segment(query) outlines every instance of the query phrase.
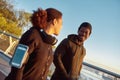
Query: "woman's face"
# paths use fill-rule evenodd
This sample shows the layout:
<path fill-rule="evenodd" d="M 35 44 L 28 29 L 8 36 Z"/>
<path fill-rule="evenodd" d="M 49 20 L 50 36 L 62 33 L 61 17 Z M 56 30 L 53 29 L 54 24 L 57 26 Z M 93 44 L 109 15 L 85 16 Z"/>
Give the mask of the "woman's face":
<path fill-rule="evenodd" d="M 62 19 L 61 17 L 60 19 L 58 19 L 54 29 L 54 35 L 59 35 L 60 31 L 62 27 L 62 22 L 63 24 Z"/>

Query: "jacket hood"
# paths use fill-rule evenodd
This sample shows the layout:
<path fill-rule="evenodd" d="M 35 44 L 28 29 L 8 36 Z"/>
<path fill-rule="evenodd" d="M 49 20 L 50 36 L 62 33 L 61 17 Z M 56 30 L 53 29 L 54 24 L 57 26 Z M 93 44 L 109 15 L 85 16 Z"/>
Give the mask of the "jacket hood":
<path fill-rule="evenodd" d="M 79 40 L 78 35 L 74 34 L 70 34 L 69 36 L 68 34 L 68 39 L 75 43 L 75 44 L 80 45 L 81 45 Z"/>

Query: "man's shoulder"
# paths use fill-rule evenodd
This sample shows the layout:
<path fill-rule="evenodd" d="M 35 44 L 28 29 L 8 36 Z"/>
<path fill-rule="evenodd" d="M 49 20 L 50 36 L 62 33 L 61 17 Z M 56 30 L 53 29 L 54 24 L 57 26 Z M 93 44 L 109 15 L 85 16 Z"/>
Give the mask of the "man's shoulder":
<path fill-rule="evenodd" d="M 65 38 L 61 41 L 64 43 L 68 42 L 69 39 L 67 38 Z"/>

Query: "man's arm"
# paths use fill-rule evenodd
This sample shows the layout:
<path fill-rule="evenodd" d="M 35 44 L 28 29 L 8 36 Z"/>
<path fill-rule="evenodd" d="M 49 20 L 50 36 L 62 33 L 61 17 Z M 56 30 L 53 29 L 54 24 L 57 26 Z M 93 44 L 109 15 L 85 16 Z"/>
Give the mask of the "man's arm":
<path fill-rule="evenodd" d="M 67 77 L 68 77 L 67 71 L 66 70 L 64 66 L 62 61 L 62 57 L 63 57 L 65 53 L 66 55 L 67 42 L 69 40 L 65 39 L 58 45 L 58 46 L 55 51 L 54 58 L 54 63 L 56 67 L 61 73 Z"/>

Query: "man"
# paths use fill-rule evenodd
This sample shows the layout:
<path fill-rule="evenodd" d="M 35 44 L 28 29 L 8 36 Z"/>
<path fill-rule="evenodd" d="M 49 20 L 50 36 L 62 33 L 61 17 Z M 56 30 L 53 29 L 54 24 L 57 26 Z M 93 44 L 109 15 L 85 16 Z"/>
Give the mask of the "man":
<path fill-rule="evenodd" d="M 58 46 L 55 51 L 54 58 L 54 62 L 56 69 L 55 67 L 55 71 L 52 76 L 51 80 L 78 80 L 78 76 L 79 77 L 82 66 L 83 59 L 86 53 L 85 49 L 83 45 L 85 40 L 87 40 L 91 33 L 92 29 L 92 28 L 91 24 L 87 22 L 83 22 L 78 29 L 78 33 L 77 35 L 75 34 L 68 35 L 68 37 L 63 40 Z"/>

